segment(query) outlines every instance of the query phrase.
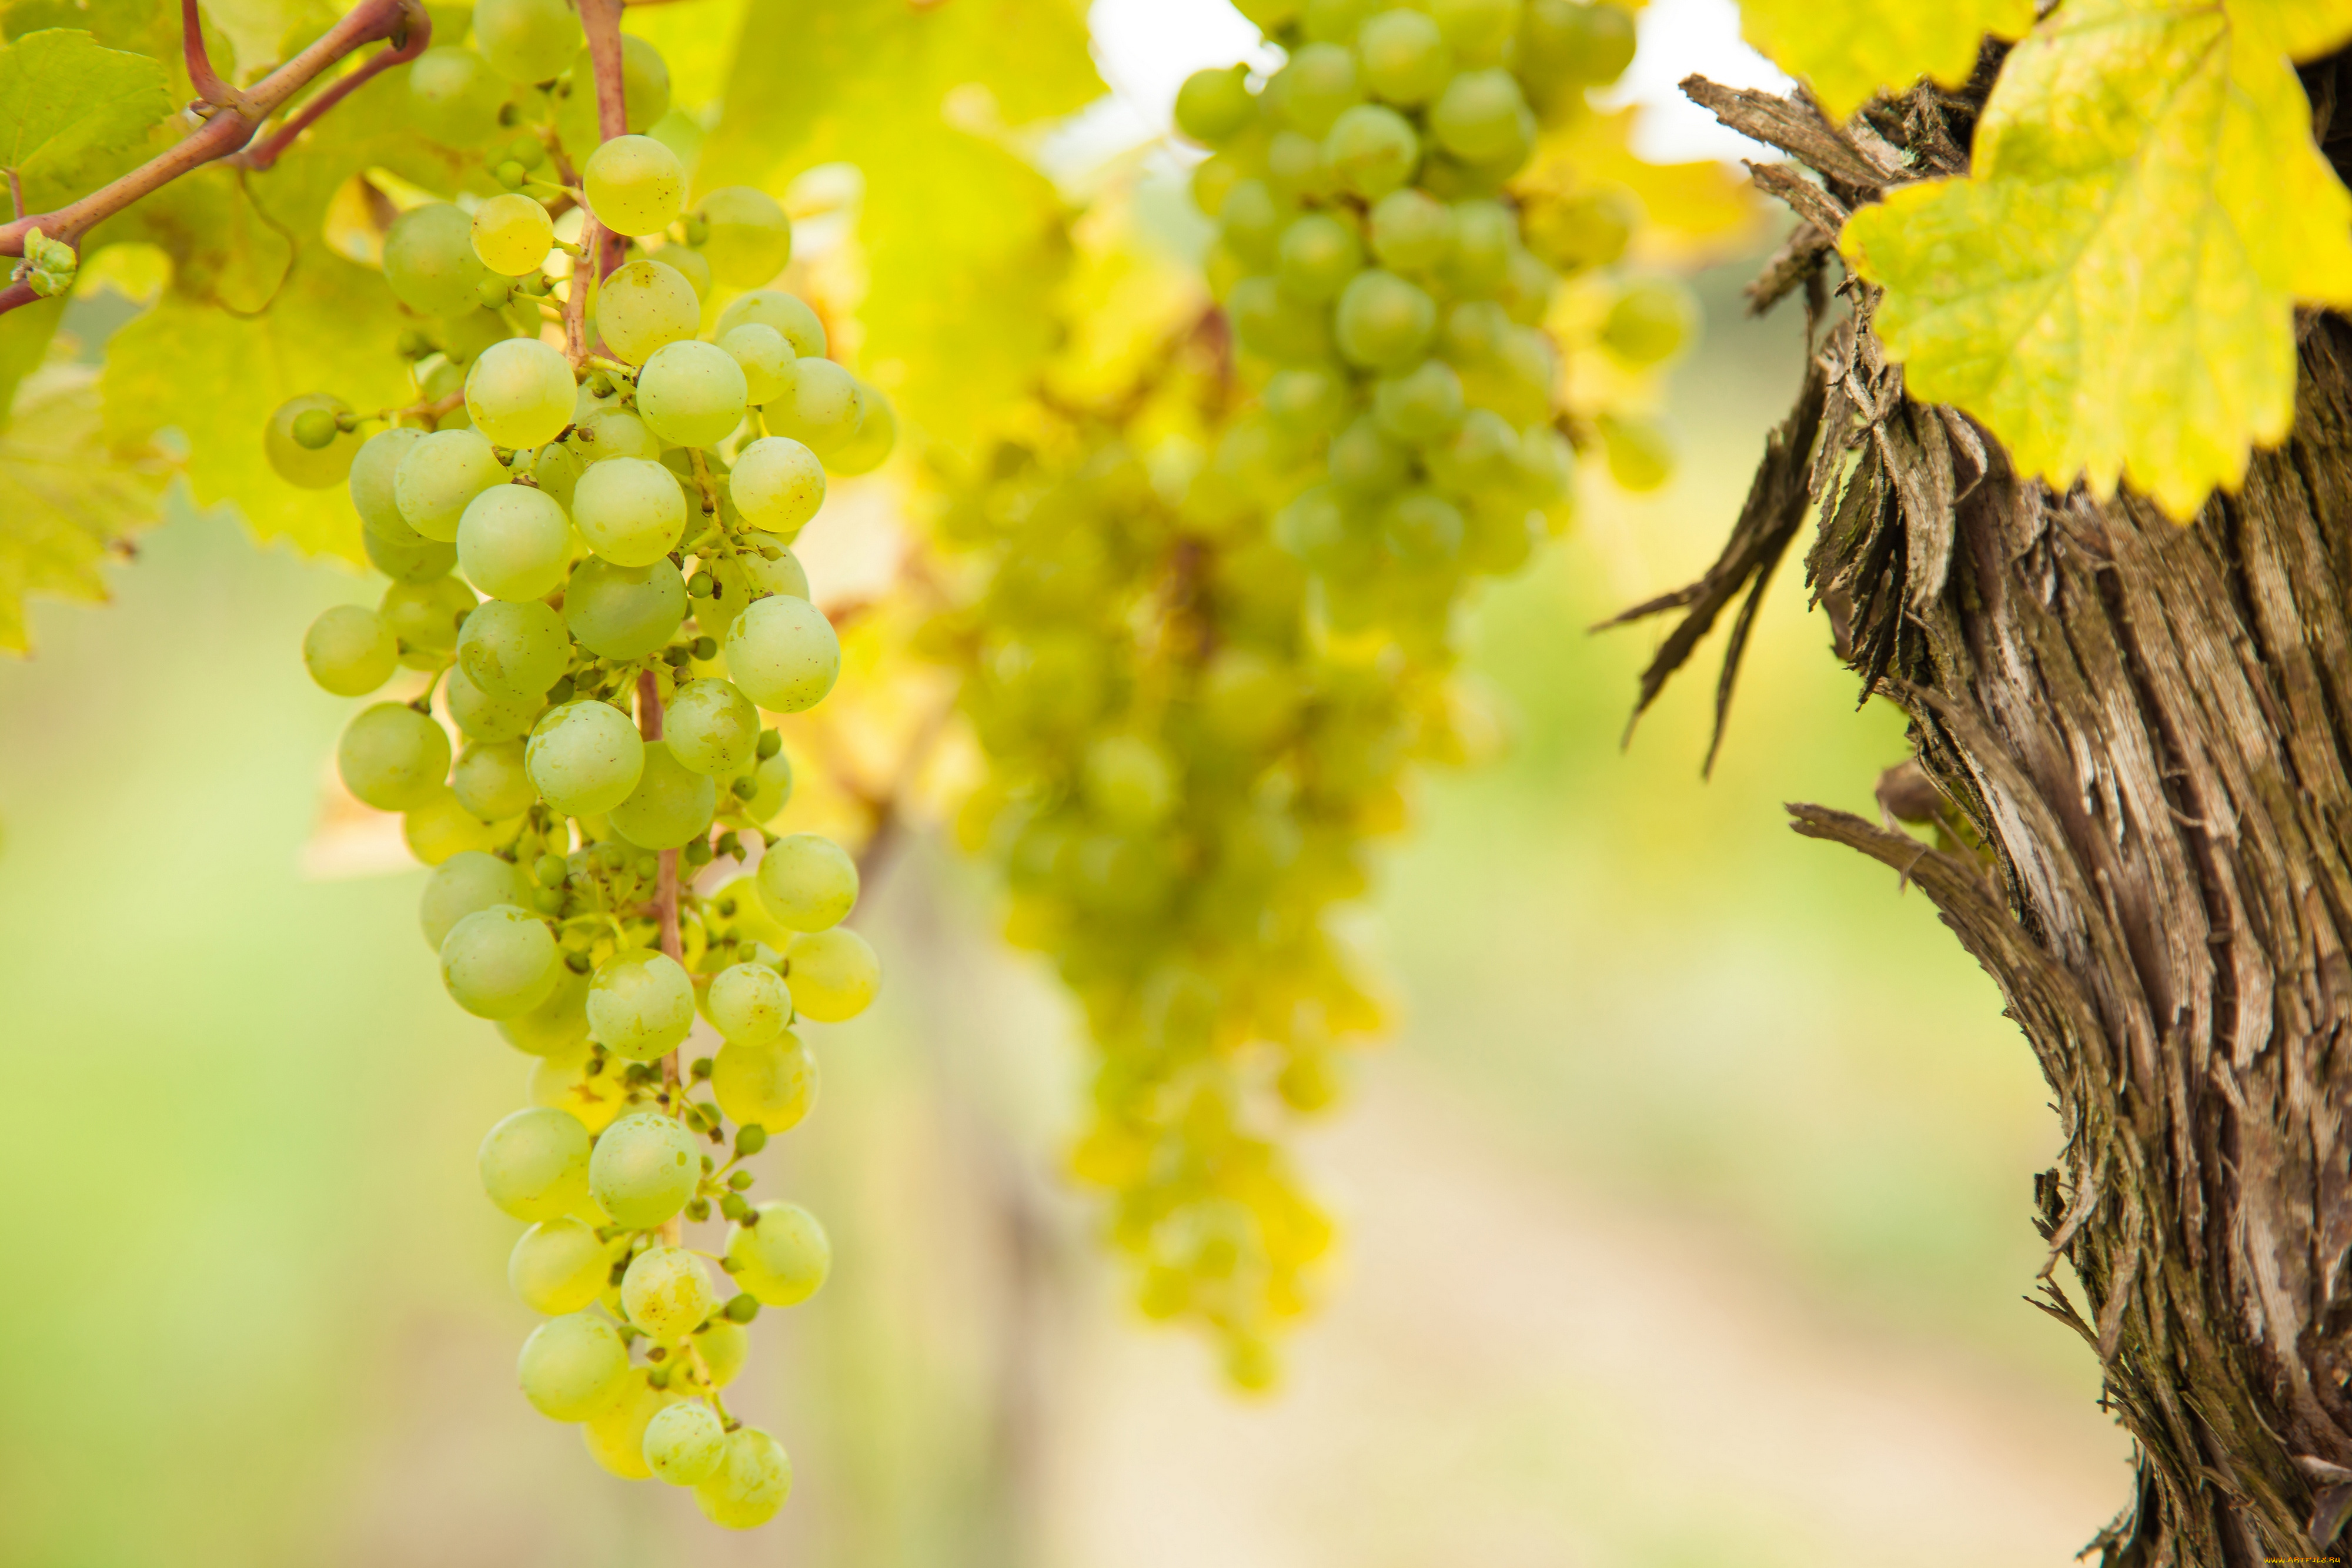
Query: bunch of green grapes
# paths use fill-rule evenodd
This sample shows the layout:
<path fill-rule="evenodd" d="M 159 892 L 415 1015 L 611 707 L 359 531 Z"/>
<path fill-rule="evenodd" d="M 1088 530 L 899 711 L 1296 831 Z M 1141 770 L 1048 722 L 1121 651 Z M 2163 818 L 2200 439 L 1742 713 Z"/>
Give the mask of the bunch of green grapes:
<path fill-rule="evenodd" d="M 598 279 L 584 264 L 563 287 L 586 288 L 587 352 L 567 355 L 555 306 L 542 322 L 499 289 L 539 271 L 554 246 L 549 209 L 530 190 L 403 213 L 384 243 L 385 282 L 417 321 L 407 341 L 420 402 L 363 420 L 323 392 L 284 404 L 263 435 L 272 466 L 295 486 L 349 488 L 373 562 L 392 580 L 377 604 L 331 608 L 308 630 L 301 653 L 316 683 L 339 696 L 369 697 L 337 747 L 342 783 L 368 807 L 401 813 L 407 846 L 431 867 L 420 918 L 450 997 L 530 1059 L 527 1105 L 489 1129 L 478 1158 L 490 1201 L 527 1225 L 509 1265 L 515 1294 L 547 1318 L 520 1351 L 521 1392 L 542 1414 L 583 1426 L 590 1453 L 614 1473 L 692 1486 L 706 1515 L 738 1529 L 772 1518 L 790 1490 L 790 1462 L 772 1436 L 734 1417 L 721 1392 L 742 1366 L 757 1311 L 803 1301 L 825 1280 L 831 1249 L 818 1219 L 790 1202 L 753 1202 L 748 1158 L 807 1113 L 818 1068 L 798 1029 L 855 1017 L 878 989 L 877 956 L 845 921 L 859 895 L 856 864 L 831 840 L 769 830 L 793 789 L 780 734 L 761 716 L 809 710 L 835 685 L 840 647 L 791 548 L 837 473 L 875 466 L 894 437 L 888 405 L 827 357 L 824 327 L 804 301 L 772 288 L 741 293 L 698 335 L 711 282 L 765 283 L 790 254 L 790 224 L 759 192 L 713 192 L 689 220 L 676 158 L 651 139 L 626 135 L 594 148 L 580 191 L 605 227 L 670 242 Z M 491 3 L 473 13 L 483 61 L 530 78 L 577 32 L 567 6 Z M 725 1222 L 718 1260 L 735 1288 L 724 1298 L 684 1227 Z"/>

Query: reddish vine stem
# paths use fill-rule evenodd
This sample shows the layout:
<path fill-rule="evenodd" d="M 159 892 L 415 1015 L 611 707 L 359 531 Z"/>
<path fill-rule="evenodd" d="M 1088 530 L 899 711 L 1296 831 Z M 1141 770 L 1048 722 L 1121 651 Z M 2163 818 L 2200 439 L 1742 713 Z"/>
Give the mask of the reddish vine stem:
<path fill-rule="evenodd" d="M 608 141 L 627 133 L 625 94 L 620 25 L 623 0 L 581 0 L 579 10 L 591 57 L 597 99 L 599 141 Z M 605 230 L 590 209 L 583 205 L 583 225 L 565 312 L 566 349 L 575 366 L 584 361 L 593 347 L 585 313 L 589 286 L 599 283 L 620 264 L 625 237 Z"/>
<path fill-rule="evenodd" d="M 218 76 L 211 64 L 202 33 L 202 20 L 198 0 L 182 0 L 184 62 L 194 88 L 203 102 L 252 115 L 247 97 Z"/>
<path fill-rule="evenodd" d="M 656 894 L 652 909 L 658 922 L 660 951 L 675 962 L 682 963 L 682 940 L 679 921 L 678 850 L 670 849 L 658 852 Z M 649 669 L 639 674 L 635 690 L 635 713 L 641 738 L 648 743 L 662 738 L 663 715 L 656 678 Z M 678 1051 L 674 1049 L 662 1059 L 663 1081 L 674 1113 L 683 1099 Z M 664 1245 L 679 1246 L 683 1234 L 681 1218 L 674 1217 L 661 1227 Z"/>
<path fill-rule="evenodd" d="M 395 47 L 336 85 L 295 118 L 288 129 L 296 135 L 352 89 L 398 57 L 410 59 L 430 41 L 430 21 L 420 0 L 363 0 L 326 33 L 247 92 L 236 92 L 219 80 L 204 53 L 199 26 L 191 19 L 187 37 L 192 76 L 200 64 L 210 87 L 236 101 L 215 105 L 201 125 L 164 152 L 99 190 L 50 212 L 19 215 L 0 227 L 0 256 L 22 256 L 30 232 L 38 227 L 46 238 L 77 247 L 89 230 L 171 182 L 207 163 L 236 154 L 249 143 L 268 118 L 331 67 L 369 43 L 391 40 Z M 0 289 L 0 314 L 40 298 L 26 282 Z M 283 131 L 268 145 L 273 161 L 289 136 Z M 194 0 L 184 0 L 184 18 L 194 16 Z"/>

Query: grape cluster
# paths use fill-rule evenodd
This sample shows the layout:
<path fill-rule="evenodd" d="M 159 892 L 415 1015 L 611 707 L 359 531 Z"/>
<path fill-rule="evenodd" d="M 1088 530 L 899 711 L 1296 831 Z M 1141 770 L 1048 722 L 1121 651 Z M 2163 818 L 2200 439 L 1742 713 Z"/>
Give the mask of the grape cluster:
<path fill-rule="evenodd" d="M 591 1455 L 614 1473 L 690 1486 L 712 1521 L 742 1529 L 772 1518 L 790 1490 L 790 1462 L 773 1437 L 730 1416 L 720 1392 L 742 1367 L 757 1311 L 803 1301 L 825 1280 L 831 1248 L 817 1218 L 789 1202 L 753 1202 L 748 1157 L 803 1119 L 817 1088 L 817 1063 L 795 1027 L 855 1017 L 879 988 L 877 956 L 844 921 L 858 898 L 857 865 L 829 839 L 770 831 L 793 783 L 780 733 L 762 719 L 814 707 L 835 684 L 840 647 L 791 548 L 837 474 L 872 468 L 894 439 L 888 404 L 831 360 L 817 314 L 769 283 L 790 258 L 791 225 L 778 204 L 756 190 L 715 190 L 689 214 L 679 161 L 658 141 L 565 129 L 565 88 L 590 80 L 572 11 L 559 0 L 487 0 L 472 16 L 478 50 L 429 50 L 411 81 L 422 110 L 457 116 L 486 71 L 504 84 L 559 78 L 523 95 L 522 138 L 555 164 L 566 144 L 593 143 L 578 188 L 535 185 L 521 152 L 499 159 L 500 195 L 404 212 L 384 238 L 385 282 L 417 322 L 401 347 L 415 367 L 419 402 L 365 419 L 323 392 L 284 404 L 263 436 L 269 462 L 292 485 L 349 487 L 372 560 L 393 580 L 378 604 L 332 607 L 308 630 L 301 653 L 317 685 L 343 697 L 418 686 L 362 708 L 338 743 L 341 779 L 366 806 L 401 813 L 407 846 L 430 866 L 420 917 L 450 997 L 530 1059 L 527 1105 L 489 1129 L 478 1159 L 490 1201 L 528 1226 L 509 1263 L 514 1293 L 549 1319 L 523 1344 L 518 1375 L 534 1408 L 583 1427 Z M 587 258 L 565 267 L 551 207 L 583 201 L 604 229 L 657 242 L 600 279 Z M 684 1224 L 725 1220 L 720 1266 L 735 1289 L 722 1299 Z M 563 305 L 585 287 L 583 352 L 567 353 Z M 687 1061 L 698 1017 L 721 1043 Z M 745 288 L 698 334 L 718 287 Z M 632 55 L 631 94 L 660 62 Z"/>

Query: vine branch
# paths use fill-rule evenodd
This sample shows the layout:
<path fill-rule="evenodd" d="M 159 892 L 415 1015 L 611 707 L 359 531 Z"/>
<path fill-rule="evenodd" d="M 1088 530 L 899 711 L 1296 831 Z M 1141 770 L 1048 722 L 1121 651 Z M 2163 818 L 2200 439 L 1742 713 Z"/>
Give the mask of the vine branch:
<path fill-rule="evenodd" d="M 589 49 L 596 92 L 600 141 L 627 134 L 625 94 L 620 26 L 623 0 L 581 0 L 579 10 Z M 582 204 L 583 225 L 565 309 L 566 349 L 575 366 L 584 361 L 593 345 L 585 317 L 587 294 L 620 264 L 625 237 L 606 230 L 585 204 Z"/>
<path fill-rule="evenodd" d="M 52 211 L 18 215 L 0 227 L 0 256 L 23 256 L 29 232 L 37 227 L 47 239 L 77 247 L 90 228 L 198 167 L 241 152 L 269 117 L 331 67 L 369 43 L 390 40 L 394 47 L 335 84 L 256 152 L 268 157 L 249 166 L 267 168 L 290 140 L 356 87 L 390 65 L 416 57 L 429 42 L 431 25 L 421 0 L 363 0 L 316 41 L 244 93 L 230 88 L 214 72 L 204 47 L 194 0 L 183 0 L 184 42 L 191 75 L 209 109 L 201 125 L 167 151 L 100 189 Z M 27 282 L 0 289 L 0 314 L 39 298 Z"/>

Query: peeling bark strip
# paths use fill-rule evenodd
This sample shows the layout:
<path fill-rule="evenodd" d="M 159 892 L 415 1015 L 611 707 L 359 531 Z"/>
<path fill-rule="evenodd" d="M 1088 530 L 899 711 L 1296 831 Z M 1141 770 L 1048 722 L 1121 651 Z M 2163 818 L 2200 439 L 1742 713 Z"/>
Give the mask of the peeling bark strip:
<path fill-rule="evenodd" d="M 1780 528 L 1796 473 L 1821 522 L 1806 571 L 1852 668 L 1910 715 L 1919 768 L 1948 804 L 1948 849 L 1820 806 L 1791 807 L 1797 831 L 1861 850 L 1916 883 L 1996 982 L 2055 1092 L 2065 1141 L 2058 1167 L 2035 1178 L 2037 1225 L 2084 1282 L 2082 1309 L 2045 1278 L 2040 1306 L 2081 1333 L 2102 1361 L 2106 1401 L 2136 1439 L 2137 1479 L 2122 1515 L 2092 1542 L 2105 1568 L 2252 1567 L 2267 1559 L 2338 1555 L 2352 1501 L 2352 322 L 2315 317 L 2303 339 L 2296 426 L 2285 448 L 2256 455 L 2240 495 L 2218 497 L 2185 529 L 2128 493 L 2105 505 L 2018 478 L 1999 444 L 1951 410 L 1910 402 L 1870 330 L 1871 291 L 1848 281 L 1849 316 L 1825 336 L 1721 560 L 1698 584 L 1628 613 L 1687 612 L 1642 684 L 1644 706 L 1722 608 L 1745 589 L 1752 608 L 1796 523 Z M 1808 102 L 1691 85 L 1727 122 L 1797 152 L 1823 182 L 1799 193 L 1786 168 L 1765 182 L 1811 222 L 1869 201 L 1891 178 L 1955 171 L 1997 57 L 1990 51 L 1969 91 L 1924 88 L 1833 128 Z M 2322 116 L 2352 99 L 2342 57 L 2304 70 Z"/>

